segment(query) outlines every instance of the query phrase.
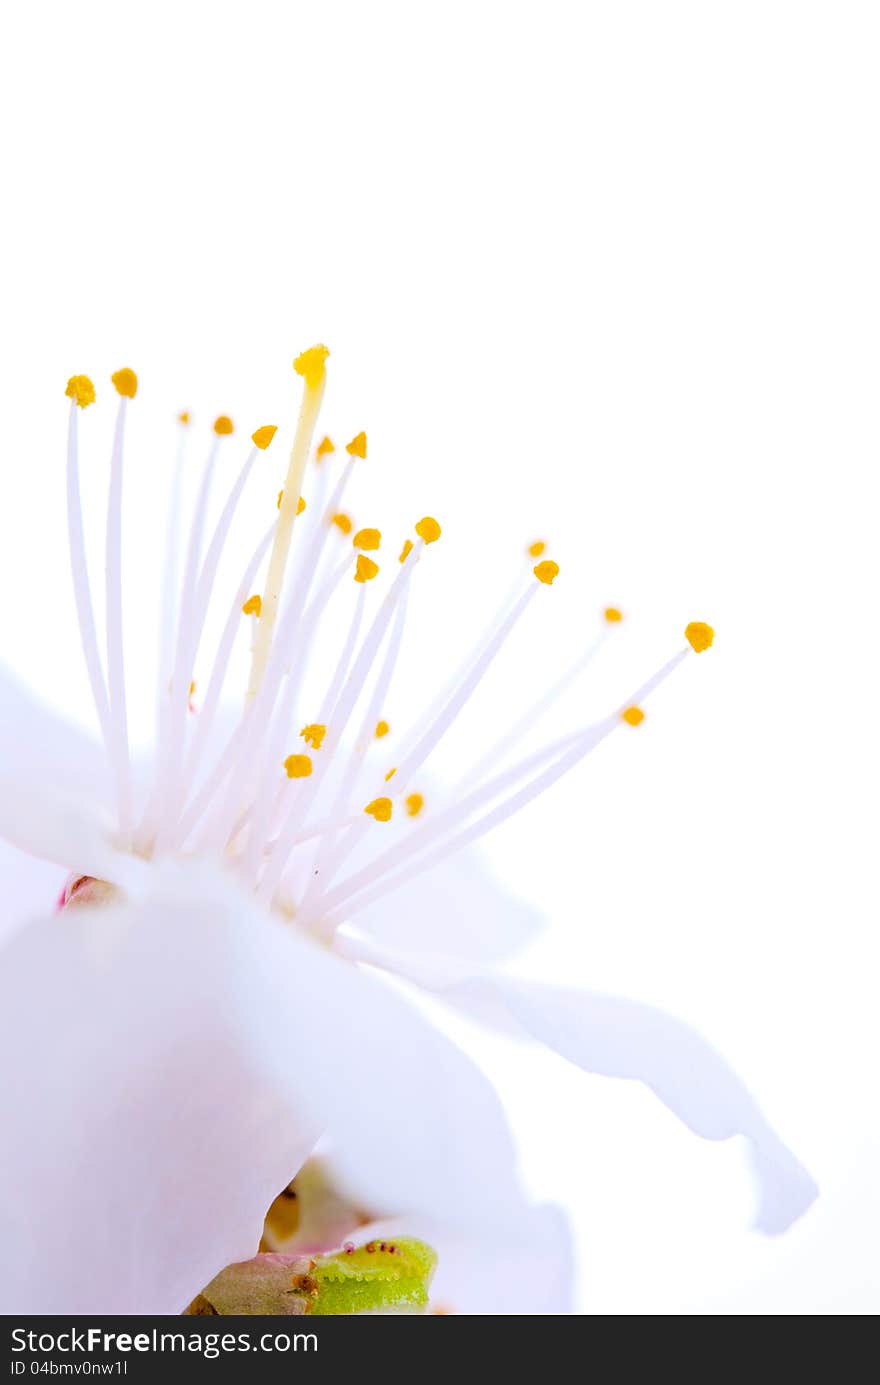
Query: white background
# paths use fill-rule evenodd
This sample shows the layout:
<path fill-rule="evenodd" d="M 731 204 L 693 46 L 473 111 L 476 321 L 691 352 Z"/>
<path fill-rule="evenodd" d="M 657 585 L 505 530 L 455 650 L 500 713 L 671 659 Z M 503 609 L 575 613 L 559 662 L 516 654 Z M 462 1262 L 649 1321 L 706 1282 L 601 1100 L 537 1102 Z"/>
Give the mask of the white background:
<path fill-rule="evenodd" d="M 604 675 L 583 696 L 603 707 L 676 648 L 687 619 L 711 619 L 718 643 L 658 696 L 642 729 L 616 737 L 578 774 L 492 840 L 490 857 L 509 890 L 535 902 L 553 924 L 529 970 L 659 1003 L 701 1028 L 733 1062 L 823 1187 L 822 1202 L 784 1239 L 771 1243 L 749 1232 L 750 1191 L 739 1149 L 696 1142 L 645 1092 L 484 1043 L 479 1052 L 507 1095 L 534 1192 L 563 1201 L 573 1217 L 581 1264 L 580 1310 L 589 1313 L 858 1313 L 877 1309 L 876 854 L 876 480 L 878 444 L 880 24 L 874 3 L 517 3 L 96 3 L 20 5 L 5 23 L 0 91 L 3 108 L 3 351 L 2 652 L 47 699 L 84 718 L 89 710 L 67 589 L 63 465 L 67 375 L 133 365 L 142 377 L 130 492 L 137 504 L 129 600 L 151 595 L 174 411 L 188 405 L 203 426 L 222 409 L 246 426 L 290 420 L 295 401 L 290 357 L 316 339 L 332 346 L 327 422 L 339 439 L 368 428 L 371 472 L 356 517 L 385 527 L 436 512 L 448 546 L 425 584 L 421 646 L 400 696 L 433 686 L 506 585 L 528 539 L 548 537 L 564 572 L 448 753 L 477 755 L 510 690 L 547 682 L 588 639 L 598 610 L 612 600 L 632 615 Z M 111 416 L 93 411 L 93 440 L 108 434 Z M 156 644 L 144 613 L 143 647 Z"/>

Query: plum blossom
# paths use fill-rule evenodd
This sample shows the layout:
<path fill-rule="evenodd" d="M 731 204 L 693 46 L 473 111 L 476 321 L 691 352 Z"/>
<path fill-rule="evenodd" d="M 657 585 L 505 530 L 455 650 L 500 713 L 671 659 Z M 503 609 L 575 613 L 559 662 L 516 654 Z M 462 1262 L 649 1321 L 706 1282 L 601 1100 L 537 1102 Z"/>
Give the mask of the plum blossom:
<path fill-rule="evenodd" d="M 70 378 L 67 475 L 71 572 L 81 640 L 101 738 L 96 744 L 43 709 L 6 674 L 0 682 L 0 833 L 7 841 L 0 1007 L 5 1042 L 0 1101 L 17 1116 L 0 1133 L 4 1177 L 0 1200 L 3 1302 L 8 1313 L 180 1312 L 227 1266 L 255 1256 L 266 1209 L 319 1146 L 330 1151 L 339 1185 L 381 1231 L 424 1239 L 440 1255 L 435 1283 L 457 1312 L 565 1312 L 572 1281 L 566 1229 L 556 1209 L 531 1205 L 518 1182 L 515 1150 L 498 1097 L 481 1071 L 410 1002 L 417 989 L 494 1029 L 518 1034 L 592 1073 L 641 1081 L 695 1133 L 712 1141 L 744 1136 L 758 1185 L 757 1227 L 781 1233 L 816 1197 L 815 1183 L 768 1123 L 742 1082 L 699 1035 L 663 1012 L 625 999 L 516 981 L 494 965 L 519 945 L 532 923 L 473 863 L 472 845 L 578 765 L 618 729 L 638 727 L 652 692 L 714 640 L 710 626 L 693 620 L 670 658 L 608 716 L 518 756 L 524 722 L 504 732 L 459 790 L 436 803 L 425 780 L 426 764 L 534 604 L 549 599 L 560 569 L 537 542 L 485 635 L 431 706 L 385 754 L 388 699 L 422 562 L 433 561 L 442 526 L 427 514 L 391 555 L 379 529 L 355 527 L 344 506 L 351 475 L 367 464 L 367 436 L 358 433 L 340 455 L 327 437 L 314 446 L 329 353 L 316 346 L 294 361 L 304 387 L 286 474 L 271 524 L 244 563 L 210 658 L 205 631 L 244 488 L 277 429 L 261 425 L 211 529 L 208 523 L 220 456 L 232 446 L 233 421 L 218 417 L 189 524 L 173 500 L 162 570 L 157 740 L 146 764 L 133 754 L 126 689 L 122 506 L 126 431 L 138 381 L 129 368 L 112 376 L 118 402 L 109 474 L 102 637 L 89 575 L 79 477 L 80 425 L 97 396 L 88 376 Z M 350 610 L 319 693 L 312 676 L 318 636 L 342 604 Z M 607 607 L 596 640 L 559 679 L 558 690 L 581 672 L 621 618 Z M 37 899 L 49 878 L 36 860 L 68 873 L 59 914 Z M 234 650 L 250 640 L 250 672 L 227 715 Z M 523 1264 L 539 1265 L 547 1293 L 522 1306 Z M 524 723 L 540 725 L 552 694 L 542 693 Z M 446 887 L 456 905 L 431 914 Z M 14 904 L 19 877 L 29 916 Z"/>

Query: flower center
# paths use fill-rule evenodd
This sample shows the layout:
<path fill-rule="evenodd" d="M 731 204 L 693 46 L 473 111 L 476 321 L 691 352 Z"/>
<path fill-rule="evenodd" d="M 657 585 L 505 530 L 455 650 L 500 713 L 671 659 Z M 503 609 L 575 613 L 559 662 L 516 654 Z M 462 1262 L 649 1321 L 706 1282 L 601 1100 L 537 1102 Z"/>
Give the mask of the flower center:
<path fill-rule="evenodd" d="M 210 499 L 221 456 L 235 430 L 228 415 L 217 418 L 188 527 L 182 524 L 181 478 L 190 426 L 189 412 L 179 414 L 180 441 L 163 567 L 162 636 L 158 676 L 158 732 L 149 791 L 139 804 L 134 789 L 126 705 L 122 571 L 124 439 L 128 408 L 137 395 L 137 376 L 126 368 L 112 376 L 119 405 L 111 455 L 106 530 L 105 633 L 99 642 L 88 578 L 79 485 L 79 416 L 96 398 L 87 376 L 71 377 L 67 475 L 71 569 L 83 649 L 97 715 L 116 786 L 119 847 L 147 856 L 206 854 L 225 858 L 263 901 L 326 938 L 346 919 L 491 829 L 556 781 L 620 725 L 639 726 L 647 697 L 693 651 L 700 653 L 712 644 L 713 630 L 699 621 L 687 625 L 685 644 L 617 710 L 511 763 L 512 757 L 559 696 L 581 675 L 623 619 L 617 607 L 605 607 L 595 636 L 561 677 L 489 749 L 447 806 L 429 804 L 417 778 L 518 626 L 560 574 L 542 539 L 530 544 L 516 585 L 442 695 L 396 742 L 393 765 L 376 763 L 394 733 L 385 708 L 403 642 L 413 580 L 425 553 L 442 535 L 434 516 L 421 517 L 390 566 L 382 561 L 383 535 L 377 527 L 355 527 L 342 506 L 352 473 L 367 462 L 367 437 L 362 431 L 348 443 L 340 469 L 328 437 L 313 446 L 326 380 L 327 348 L 317 345 L 293 362 L 304 385 L 289 458 L 272 520 L 242 571 L 212 656 L 204 650 L 206 620 L 238 506 L 255 464 L 276 438 L 273 424 L 259 427 L 214 526 L 208 533 Z M 250 638 L 250 673 L 232 730 L 219 750 L 211 750 L 234 649 L 243 632 Z M 350 608 L 335 660 L 317 697 L 311 684 L 316 637 L 344 601 Z M 317 465 L 304 497 L 310 455 Z"/>

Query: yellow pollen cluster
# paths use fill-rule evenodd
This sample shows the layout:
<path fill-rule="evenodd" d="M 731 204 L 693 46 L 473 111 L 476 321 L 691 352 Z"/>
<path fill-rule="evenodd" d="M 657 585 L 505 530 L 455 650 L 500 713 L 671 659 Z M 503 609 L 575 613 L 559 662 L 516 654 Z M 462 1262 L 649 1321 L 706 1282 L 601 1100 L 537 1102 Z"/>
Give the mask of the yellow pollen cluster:
<path fill-rule="evenodd" d="M 316 459 L 323 459 L 324 456 L 334 452 L 335 450 L 334 444 L 328 436 L 324 436 L 322 440 L 318 445 L 316 449 Z"/>
<path fill-rule="evenodd" d="M 535 576 L 542 584 L 551 585 L 559 573 L 559 566 L 555 561 L 549 560 L 544 560 L 536 565 L 533 570 Z"/>
<path fill-rule="evenodd" d="M 331 522 L 346 536 L 351 532 L 353 526 L 351 518 L 342 512 L 334 515 Z"/>
<path fill-rule="evenodd" d="M 631 706 L 624 710 L 621 715 L 624 722 L 631 726 L 635 727 L 641 724 L 645 717 L 645 713 L 637 706 Z"/>
<path fill-rule="evenodd" d="M 527 551 L 529 556 L 536 559 L 541 557 L 545 551 L 546 547 L 546 543 L 542 541 L 536 541 L 529 546 Z"/>
<path fill-rule="evenodd" d="M 312 773 L 312 761 L 308 755 L 300 754 L 291 754 L 284 760 L 284 768 L 289 779 L 299 779 L 309 777 Z"/>
<path fill-rule="evenodd" d="M 385 775 L 385 782 L 389 782 L 396 773 L 396 767 L 392 767 Z"/>
<path fill-rule="evenodd" d="M 688 642 L 696 653 L 703 652 L 711 646 L 714 640 L 714 628 L 703 622 L 692 622 L 687 625 L 684 633 Z"/>
<path fill-rule="evenodd" d="M 388 822 L 392 816 L 392 800 L 387 797 L 381 797 L 373 800 L 365 807 L 364 812 L 372 817 L 379 822 Z"/>
<path fill-rule="evenodd" d="M 420 538 L 427 544 L 434 542 L 441 536 L 441 527 L 434 517 L 426 516 L 421 519 L 415 526 L 415 531 Z"/>
<path fill-rule="evenodd" d="M 374 579 L 377 575 L 379 571 L 379 567 L 377 563 L 360 553 L 357 558 L 354 580 L 359 583 L 364 583 Z"/>
<path fill-rule="evenodd" d="M 407 813 L 410 817 L 416 817 L 421 811 L 424 806 L 424 798 L 422 794 L 415 792 L 408 795 L 404 800 Z"/>
<path fill-rule="evenodd" d="M 379 549 L 381 541 L 381 532 L 377 529 L 365 528 L 358 531 L 355 535 L 352 541 L 355 548 L 365 551 L 374 551 Z"/>
<path fill-rule="evenodd" d="M 376 738 L 381 739 L 389 733 L 390 727 L 388 722 L 384 719 L 377 722 L 374 733 Z"/>
<path fill-rule="evenodd" d="M 122 368 L 111 375 L 112 383 L 121 397 L 134 398 L 137 392 L 138 383 L 136 373 L 128 368 Z"/>
<path fill-rule="evenodd" d="M 187 426 L 190 422 L 191 417 L 189 411 L 185 410 L 178 413 L 177 420 L 182 426 Z"/>
<path fill-rule="evenodd" d="M 604 617 L 607 623 L 617 623 L 623 620 L 622 612 L 617 608 L 609 607 L 604 610 Z"/>
<path fill-rule="evenodd" d="M 399 562 L 403 564 L 413 548 L 413 544 L 411 540 L 407 539 L 404 543 L 399 558 Z"/>
<path fill-rule="evenodd" d="M 219 416 L 215 421 L 213 427 L 215 433 L 219 436 L 226 436 L 232 434 L 234 430 L 234 426 L 232 420 L 227 416 Z"/>
<path fill-rule="evenodd" d="M 352 456 L 356 456 L 361 459 L 365 459 L 367 454 L 367 438 L 366 433 L 362 431 L 353 438 L 346 446 L 347 453 Z"/>
<path fill-rule="evenodd" d="M 323 345 L 317 345 L 301 353 L 293 362 L 293 367 L 296 373 L 303 377 L 307 387 L 316 388 L 322 384 L 325 376 L 325 363 L 330 353 L 328 348 Z"/>
<path fill-rule="evenodd" d="M 258 594 L 254 594 L 248 598 L 242 606 L 242 610 L 245 615 L 253 615 L 260 618 L 262 608 L 262 597 Z"/>
<path fill-rule="evenodd" d="M 304 726 L 299 734 L 305 741 L 309 745 L 315 750 L 320 750 L 326 733 L 326 725 L 314 723 Z"/>
<path fill-rule="evenodd" d="M 74 401 L 80 408 L 84 408 L 95 402 L 95 388 L 90 378 L 84 375 L 76 375 L 69 378 L 65 392 L 66 396 Z"/>
<path fill-rule="evenodd" d="M 256 447 L 261 450 L 265 450 L 271 443 L 277 431 L 277 426 L 269 425 L 265 425 L 258 428 L 252 435 L 252 440 Z"/>

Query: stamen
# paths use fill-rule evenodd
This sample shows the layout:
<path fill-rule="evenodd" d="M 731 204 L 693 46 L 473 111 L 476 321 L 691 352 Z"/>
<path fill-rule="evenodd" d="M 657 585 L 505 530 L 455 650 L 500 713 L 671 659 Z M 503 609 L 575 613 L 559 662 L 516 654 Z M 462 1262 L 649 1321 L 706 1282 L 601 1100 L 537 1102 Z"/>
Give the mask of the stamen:
<path fill-rule="evenodd" d="M 362 583 L 375 579 L 379 572 L 379 565 L 361 553 L 357 558 L 354 579 L 355 582 Z"/>
<path fill-rule="evenodd" d="M 316 460 L 319 461 L 335 451 L 335 447 L 329 436 L 325 436 L 316 448 Z"/>
<path fill-rule="evenodd" d="M 546 550 L 546 543 L 543 541 L 536 541 L 529 546 L 526 553 L 533 558 L 540 558 Z"/>
<path fill-rule="evenodd" d="M 241 624 L 241 609 L 244 598 L 267 551 L 274 532 L 274 525 L 267 530 L 250 559 L 230 608 L 216 654 L 207 692 L 186 763 L 180 799 L 186 803 L 201 762 L 201 758 L 208 741 L 218 707 L 235 639 Z M 223 753 L 197 796 L 182 814 L 176 840 L 182 845 L 206 812 L 217 791 L 232 769 L 231 748 L 241 733 L 236 727 Z"/>
<path fill-rule="evenodd" d="M 355 535 L 352 541 L 355 548 L 364 551 L 374 551 L 379 549 L 381 541 L 381 532 L 377 529 L 369 528 L 365 528 L 358 531 Z"/>
<path fill-rule="evenodd" d="M 353 523 L 350 517 L 343 513 L 338 513 L 333 515 L 331 522 L 345 535 L 349 534 L 353 527 Z"/>
<path fill-rule="evenodd" d="M 381 739 L 389 733 L 390 727 L 388 722 L 384 719 L 377 722 L 375 729 L 374 734 L 377 739 Z"/>
<path fill-rule="evenodd" d="M 413 548 L 413 544 L 411 540 L 407 539 L 404 543 L 399 557 L 399 561 L 401 564 L 405 562 Z"/>
<path fill-rule="evenodd" d="M 604 613 L 604 618 L 608 624 L 620 623 L 623 619 L 622 613 L 618 608 L 612 607 L 606 607 Z"/>
<path fill-rule="evenodd" d="M 259 617 L 261 613 L 262 603 L 262 597 L 258 594 L 253 594 L 245 601 L 241 607 L 243 614 Z"/>
<path fill-rule="evenodd" d="M 85 408 L 95 402 L 96 395 L 93 383 L 89 377 L 84 375 L 77 375 L 69 378 L 65 391 L 66 397 L 70 398 L 74 404 L 81 408 Z"/>
<path fill-rule="evenodd" d="M 369 815 L 379 822 L 387 822 L 391 820 L 393 808 L 392 801 L 389 797 L 380 797 L 367 804 L 364 809 L 364 813 Z"/>
<path fill-rule="evenodd" d="M 623 709 L 645 700 L 681 663 L 688 651 L 682 649 L 642 685 L 619 713 L 539 751 L 447 810 L 423 827 L 329 891 L 320 902 L 322 911 L 321 934 L 328 937 L 343 920 L 341 905 L 346 904 L 344 917 L 348 917 L 488 832 L 521 809 L 570 770 L 620 725 Z M 547 765 L 520 789 L 472 824 L 459 830 L 426 856 L 421 854 L 440 838 L 447 828 L 459 825 L 541 764 Z M 384 882 L 380 879 L 399 863 L 403 868 Z"/>
<path fill-rule="evenodd" d="M 163 812 L 167 815 L 168 805 L 177 802 L 180 780 L 184 773 L 183 751 L 186 732 L 186 702 L 182 696 L 183 686 L 191 675 L 198 656 L 207 612 L 223 550 L 243 492 L 261 447 L 255 445 L 250 451 L 235 481 L 219 518 L 200 571 L 198 571 L 201 543 L 217 452 L 217 445 L 211 450 L 200 488 L 190 537 L 181 602 L 181 618 L 171 687 L 167 734 L 160 758 L 160 772 L 154 797 L 141 829 L 143 836 L 151 835 L 158 813 Z M 162 830 L 156 836 L 156 851 L 167 845 L 167 832 Z"/>
<path fill-rule="evenodd" d="M 94 402 L 95 392 L 91 380 L 85 376 L 72 376 L 65 392 L 71 400 L 68 429 L 67 478 L 68 528 L 72 581 L 81 641 L 94 703 L 104 744 L 115 771 L 115 746 L 111 729 L 110 708 L 98 644 L 86 555 L 79 480 L 78 451 L 78 410 Z"/>
<path fill-rule="evenodd" d="M 630 706 L 621 712 L 621 719 L 627 724 L 633 727 L 637 727 L 644 720 L 645 714 L 642 709 L 637 706 Z"/>
<path fill-rule="evenodd" d="M 320 749 L 326 734 L 326 726 L 319 723 L 314 723 L 304 726 L 300 732 L 300 736 L 316 751 Z"/>
<path fill-rule="evenodd" d="M 183 411 L 177 416 L 181 427 L 174 465 L 170 502 L 166 525 L 164 560 L 162 570 L 156 717 L 157 745 L 164 743 L 169 705 L 168 691 L 173 675 L 173 662 L 178 630 L 178 616 L 180 605 L 179 577 L 180 519 L 182 507 L 182 492 L 183 470 L 188 436 L 189 412 Z"/>
<path fill-rule="evenodd" d="M 227 416 L 222 415 L 216 418 L 213 427 L 214 431 L 217 436 L 227 436 L 233 434 L 234 428 L 232 419 Z"/>
<path fill-rule="evenodd" d="M 407 813 L 410 817 L 417 817 L 424 807 L 424 798 L 422 793 L 414 792 L 406 796 L 404 801 Z"/>
<path fill-rule="evenodd" d="M 574 682 L 592 663 L 605 644 L 609 631 L 607 627 L 602 629 L 583 654 L 579 655 L 558 680 L 528 708 L 525 712 L 490 748 L 469 773 L 468 781 L 473 784 L 480 783 L 491 769 L 504 759 L 509 750 L 521 743 L 531 729 L 543 721 L 550 710 Z"/>
<path fill-rule="evenodd" d="M 712 646 L 714 639 L 714 631 L 711 626 L 703 622 L 690 622 L 685 629 L 685 636 L 694 651 L 699 654 Z"/>
<path fill-rule="evenodd" d="M 121 836 L 127 845 L 132 829 L 133 809 L 125 682 L 122 609 L 121 532 L 124 437 L 128 401 L 136 396 L 137 380 L 134 372 L 126 368 L 116 372 L 111 379 L 120 396 L 111 458 L 106 531 L 106 623 L 108 690 L 118 787 Z"/>
<path fill-rule="evenodd" d="M 252 440 L 255 446 L 261 450 L 266 450 L 273 440 L 277 432 L 277 426 L 271 425 L 265 425 L 258 428 L 252 435 Z"/>
<path fill-rule="evenodd" d="M 300 754 L 291 754 L 283 761 L 285 770 L 289 779 L 299 779 L 311 776 L 312 772 L 312 760 L 308 755 Z"/>
<path fill-rule="evenodd" d="M 440 526 L 436 519 L 427 515 L 415 524 L 415 531 L 420 538 L 427 544 L 437 541 L 441 535 L 442 531 Z"/>
<path fill-rule="evenodd" d="M 350 456 L 362 459 L 366 459 L 367 451 L 367 440 L 366 433 L 362 431 L 353 438 L 346 446 L 346 450 Z"/>
<path fill-rule="evenodd" d="M 406 593 L 413 569 L 403 568 L 394 580 L 377 613 L 331 712 L 322 719 L 332 730 L 328 750 L 338 746 L 345 734 L 349 719 L 380 649 L 390 622 L 398 603 Z M 292 848 L 292 838 L 298 829 L 303 813 L 307 814 L 330 762 L 330 756 L 326 754 L 314 779 L 311 799 L 302 804 L 294 803 L 283 824 L 275 847 L 270 855 L 258 894 L 262 899 L 271 901 L 283 873 Z M 376 719 L 373 711 L 371 720 Z"/>
<path fill-rule="evenodd" d="M 559 573 L 559 568 L 558 564 L 551 560 L 544 560 L 536 565 L 533 571 L 536 578 L 542 583 L 548 585 L 552 584 Z"/>

